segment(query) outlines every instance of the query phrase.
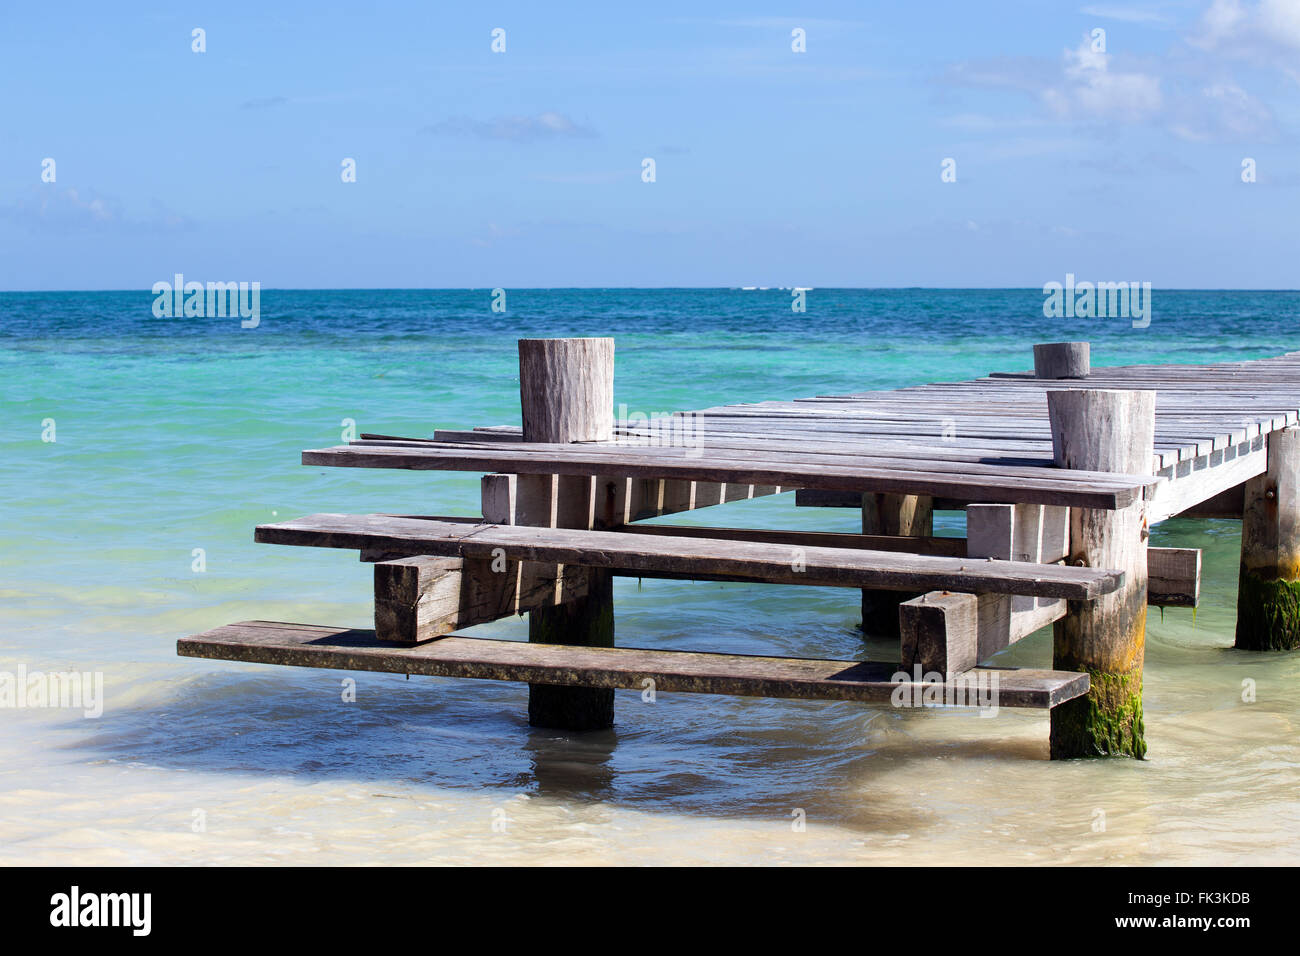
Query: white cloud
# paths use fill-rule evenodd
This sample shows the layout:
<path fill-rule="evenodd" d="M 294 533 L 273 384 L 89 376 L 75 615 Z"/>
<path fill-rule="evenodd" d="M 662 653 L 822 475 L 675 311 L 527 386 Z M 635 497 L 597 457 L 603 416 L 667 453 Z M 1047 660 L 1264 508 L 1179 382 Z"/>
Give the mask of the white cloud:
<path fill-rule="evenodd" d="M 1260 0 L 1253 4 L 1237 0 L 1213 0 L 1187 41 L 1193 46 L 1228 57 L 1276 67 L 1300 82 L 1300 72 L 1297 68 L 1296 56 L 1300 51 L 1300 0 Z"/>
<path fill-rule="evenodd" d="M 1063 83 L 1043 91 L 1043 100 L 1056 115 L 1063 118 L 1113 119 L 1122 122 L 1135 123 L 1147 120 L 1161 109 L 1164 101 L 1159 78 L 1148 73 L 1111 71 L 1109 54 L 1095 52 L 1086 37 L 1076 49 L 1064 51 Z"/>
<path fill-rule="evenodd" d="M 1289 44 L 1293 18 L 1300 45 L 1300 0 L 1295 0 L 1281 13 L 1281 0 L 1262 0 L 1258 6 L 1246 10 L 1239 0 L 1216 0 L 1204 15 L 1195 49 L 1184 48 L 1177 54 L 1140 61 L 1095 51 L 1087 35 L 1075 48 L 1065 50 L 1056 62 L 1043 58 L 999 57 L 955 63 L 946 72 L 947 81 L 959 86 L 989 89 L 1016 90 L 1033 97 L 1045 108 L 1037 123 L 1160 127 L 1182 140 L 1205 142 L 1271 139 L 1276 136 L 1273 110 L 1233 78 L 1223 51 L 1243 49 L 1243 38 L 1257 35 L 1255 24 L 1276 23 L 1276 38 L 1269 40 L 1275 52 L 1284 38 Z M 997 131 L 1000 119 L 980 113 L 965 113 L 944 120 L 944 124 L 974 133 Z M 1025 117 L 1003 119 L 1005 127 L 1021 125 Z M 1258 52 L 1253 61 L 1266 61 Z"/>
<path fill-rule="evenodd" d="M 1170 129 L 1174 134 L 1186 140 L 1202 142 L 1219 141 L 1227 139 L 1255 139 L 1267 136 L 1273 124 L 1273 115 L 1265 105 L 1236 84 L 1229 82 L 1220 82 L 1207 85 L 1199 91 L 1199 97 L 1194 97 L 1181 104 L 1179 114 L 1171 120 Z"/>

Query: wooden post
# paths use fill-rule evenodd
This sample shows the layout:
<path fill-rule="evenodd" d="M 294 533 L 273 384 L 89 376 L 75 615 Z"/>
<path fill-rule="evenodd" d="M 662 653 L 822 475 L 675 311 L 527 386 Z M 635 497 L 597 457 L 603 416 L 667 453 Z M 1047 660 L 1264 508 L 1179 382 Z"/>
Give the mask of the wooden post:
<path fill-rule="evenodd" d="M 918 663 L 924 673 L 938 672 L 947 680 L 976 666 L 978 659 L 979 602 L 975 594 L 941 591 L 927 593 L 899 605 L 901 662 L 900 669 L 909 673 Z"/>
<path fill-rule="evenodd" d="M 862 495 L 862 530 L 864 534 L 917 537 L 930 537 L 933 533 L 933 516 L 932 499 L 927 496 L 887 493 L 868 493 Z M 861 602 L 864 632 L 872 636 L 900 637 L 899 604 L 918 596 L 915 592 L 900 592 L 884 590 L 863 590 Z"/>
<path fill-rule="evenodd" d="M 1090 370 L 1090 346 L 1088 342 L 1065 342 L 1061 343 L 1037 344 L 1033 346 L 1035 377 L 1043 379 L 1079 379 L 1088 377 Z"/>
<path fill-rule="evenodd" d="M 524 442 L 568 442 L 608 440 L 613 434 L 614 339 L 610 338 L 575 338 L 571 339 L 523 339 L 519 340 L 520 388 Z M 559 606 L 529 611 L 529 642 L 612 647 L 614 643 L 612 577 L 608 570 L 591 570 L 586 597 Z M 613 725 L 614 690 L 530 683 L 529 722 L 534 726 L 568 730 L 604 729 Z M 590 520 L 591 510 L 586 499 L 594 482 L 589 478 L 558 477 L 554 482 L 544 475 L 541 483 L 522 475 L 515 488 L 521 522 L 573 527 L 584 514 Z M 538 499 L 545 494 L 551 507 L 540 508 Z M 584 502 L 575 500 L 582 493 Z"/>
<path fill-rule="evenodd" d="M 1300 428 L 1293 426 L 1267 434 L 1267 471 L 1245 482 L 1237 619 L 1235 647 L 1250 650 L 1292 650 L 1300 648 Z"/>
<path fill-rule="evenodd" d="M 967 522 L 966 554 L 970 558 L 989 558 L 1051 564 L 1067 556 L 1069 548 L 1069 508 L 1051 506 L 972 503 L 966 508 Z M 1017 641 L 1063 616 L 1067 609 L 1063 600 L 1000 594 L 981 594 L 979 604 L 979 634 L 977 658 L 980 663 Z"/>
<path fill-rule="evenodd" d="M 374 563 L 375 618 L 376 638 L 381 641 L 409 645 L 418 644 L 451 632 L 539 608 L 559 605 L 586 595 L 590 569 L 579 566 L 544 566 L 546 573 L 539 573 L 536 563 L 426 556 L 410 556 Z"/>
<path fill-rule="evenodd" d="M 1142 499 L 1121 510 L 1071 509 L 1069 564 L 1124 571 L 1126 580 L 1119 590 L 1090 602 L 1069 601 L 1066 615 L 1054 625 L 1054 669 L 1088 672 L 1092 684 L 1087 695 L 1054 708 L 1051 713 L 1051 757 L 1057 759 L 1091 756 L 1144 756 L 1145 749 L 1141 694 L 1147 600 L 1147 548 L 1146 505 Z M 1048 391 L 1047 398 L 1055 461 L 1057 467 L 1147 475 L 1153 470 L 1155 391 L 1080 390 Z"/>

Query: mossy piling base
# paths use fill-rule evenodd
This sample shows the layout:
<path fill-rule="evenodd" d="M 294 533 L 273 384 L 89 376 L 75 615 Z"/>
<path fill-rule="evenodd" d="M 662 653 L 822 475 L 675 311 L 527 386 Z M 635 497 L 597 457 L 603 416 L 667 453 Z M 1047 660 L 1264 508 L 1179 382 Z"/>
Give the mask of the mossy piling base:
<path fill-rule="evenodd" d="M 1283 651 L 1300 649 L 1300 581 L 1264 578 L 1261 574 L 1242 566 L 1239 578 L 1238 606 L 1235 647 L 1242 650 L 1263 651 Z"/>
<path fill-rule="evenodd" d="M 1140 670 L 1129 674 L 1113 674 L 1089 671 L 1091 686 L 1088 694 L 1058 706 L 1051 711 L 1050 748 L 1052 759 L 1121 756 L 1143 758 L 1146 752 L 1142 706 L 1142 674 Z"/>

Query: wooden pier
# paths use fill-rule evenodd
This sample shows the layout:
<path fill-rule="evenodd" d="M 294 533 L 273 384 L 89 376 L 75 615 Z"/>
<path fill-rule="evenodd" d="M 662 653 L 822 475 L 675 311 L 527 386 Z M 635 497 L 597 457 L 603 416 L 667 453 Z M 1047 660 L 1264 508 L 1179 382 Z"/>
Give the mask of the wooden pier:
<path fill-rule="evenodd" d="M 1149 526 L 1176 515 L 1243 518 L 1241 585 L 1236 643 L 1241 649 L 1295 649 L 1300 640 L 1300 355 L 1214 365 L 1090 368 L 1086 342 L 1034 346 L 1034 370 L 902 389 L 724 406 L 626 422 L 613 421 L 613 339 L 520 340 L 521 426 L 489 425 L 417 438 L 368 434 L 346 446 L 304 451 L 303 465 L 483 472 L 481 516 L 317 515 L 257 527 L 257 542 L 355 550 L 375 568 L 375 630 L 244 621 L 179 641 L 180 655 L 241 661 L 530 682 L 530 722 L 578 731 L 611 725 L 614 688 L 890 703 L 958 692 L 979 680 L 992 681 L 998 706 L 1049 708 L 1053 758 L 1145 753 L 1141 700 L 1146 607 L 1195 605 L 1199 595 L 1200 551 L 1148 547 Z M 614 647 L 613 577 L 623 575 L 860 589 L 865 629 L 898 636 L 898 658 L 883 662 L 804 660 Z M 861 508 L 862 534 L 641 525 L 637 521 L 786 492 L 802 505 Z M 996 652 L 1049 624 L 1055 628 L 1051 671 L 990 667 Z M 525 611 L 529 616 L 529 643 L 475 639 L 454 632 Z M 933 512 L 965 510 L 966 538 L 934 537 Z"/>

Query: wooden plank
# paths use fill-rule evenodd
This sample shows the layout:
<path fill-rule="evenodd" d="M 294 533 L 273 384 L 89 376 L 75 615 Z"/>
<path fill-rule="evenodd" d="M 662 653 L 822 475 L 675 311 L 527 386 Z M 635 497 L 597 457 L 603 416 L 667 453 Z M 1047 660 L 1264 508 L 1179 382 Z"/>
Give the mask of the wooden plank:
<path fill-rule="evenodd" d="M 496 558 L 498 548 L 506 559 L 641 571 L 662 571 L 696 575 L 729 575 L 757 582 L 824 586 L 1009 593 L 1091 600 L 1119 588 L 1124 576 L 1108 570 L 824 547 L 794 548 L 786 545 L 654 535 L 612 531 L 592 531 L 469 523 L 465 520 L 408 518 L 379 515 L 318 514 L 291 521 L 257 526 L 254 539 L 262 543 L 354 549 L 408 550 L 423 554 L 469 558 Z"/>
<path fill-rule="evenodd" d="M 1128 475 L 1079 481 L 1058 477 L 1051 468 L 1036 469 L 1042 476 L 1026 477 L 993 469 L 993 473 L 968 474 L 883 467 L 863 467 L 733 459 L 626 455 L 625 450 L 597 444 L 541 447 L 525 444 L 507 449 L 483 445 L 347 446 L 303 451 L 302 464 L 350 467 L 580 475 L 621 475 L 630 477 L 667 478 L 749 484 L 930 495 L 971 501 L 1018 502 L 1111 509 L 1126 507 L 1161 480 L 1150 476 Z M 673 449 L 656 449 L 660 454 Z"/>
<path fill-rule="evenodd" d="M 582 598 L 589 592 L 590 569 L 582 567 L 559 567 L 507 561 L 503 559 L 467 559 L 421 555 L 379 562 L 374 567 L 375 630 L 378 640 L 406 644 L 419 643 L 450 632 Z"/>
<path fill-rule="evenodd" d="M 918 666 L 922 671 L 941 674 L 947 679 L 975 667 L 978 662 L 979 598 L 973 594 L 948 592 L 931 592 L 900 603 L 898 609 L 902 668 L 907 672 Z"/>
<path fill-rule="evenodd" d="M 672 464 L 699 462 L 701 466 L 749 464 L 775 469 L 825 466 L 831 468 L 900 468 L 895 455 L 874 456 L 862 449 L 824 449 L 818 444 L 790 447 L 783 443 L 769 443 L 770 451 L 752 442 L 718 442 L 705 449 L 629 441 L 575 443 L 473 443 L 462 445 L 456 443 L 388 441 L 357 441 L 346 447 L 359 450 L 407 449 L 422 454 L 454 458 L 459 451 L 469 455 L 502 454 L 504 460 L 515 461 L 522 457 L 545 458 L 554 463 L 553 473 L 582 474 L 594 472 L 568 470 L 568 466 L 580 461 L 603 460 L 609 464 L 611 472 L 621 472 L 626 466 L 653 463 Z M 1159 481 L 1142 473 L 1131 476 L 1055 469 L 1050 462 L 1020 464 L 958 460 L 946 454 L 929 456 L 913 453 L 906 470 L 943 476 L 1021 478 L 1036 481 L 1048 480 L 1071 487 L 1144 488 Z"/>
<path fill-rule="evenodd" d="M 829 532 L 816 532 L 672 525 L 649 525 L 641 524 L 621 529 L 630 533 L 678 537 L 702 538 L 778 544 L 805 548 L 812 547 L 847 548 L 959 557 L 966 556 L 965 540 L 957 537 L 917 537 Z"/>
<path fill-rule="evenodd" d="M 1177 469 L 1187 469 L 1180 475 L 1176 469 L 1166 482 L 1157 489 L 1148 506 L 1148 522 L 1153 524 L 1178 515 L 1235 488 L 1263 473 L 1267 465 L 1267 457 L 1262 438 L 1233 448 L 1210 453 L 1179 465 Z"/>
<path fill-rule="evenodd" d="M 178 640 L 179 656 L 279 665 L 554 684 L 585 687 L 642 689 L 652 685 L 658 693 L 697 693 L 812 700 L 844 700 L 888 704 L 900 690 L 916 701 L 927 688 L 941 700 L 965 686 L 954 680 L 935 685 L 893 678 L 899 674 L 898 664 L 528 643 L 447 636 L 409 648 L 378 643 L 373 631 L 247 620 Z M 1087 674 L 982 667 L 964 676 L 997 681 L 995 702 L 998 707 L 1051 708 L 1088 691 Z"/>
<path fill-rule="evenodd" d="M 860 509 L 861 495 L 854 492 L 831 492 L 808 489 L 800 489 L 795 492 L 795 507 L 820 507 Z M 945 497 L 932 497 L 933 511 L 964 511 L 971 502 Z"/>
<path fill-rule="evenodd" d="M 1148 605 L 1164 607 L 1197 607 L 1199 600 L 1199 592 L 1201 577 L 1202 553 L 1200 549 L 1188 548 L 1168 548 L 1148 547 Z"/>
<path fill-rule="evenodd" d="M 795 503 L 797 507 L 814 507 L 851 508 L 860 510 L 862 498 L 861 493 L 850 491 L 837 491 L 801 488 L 795 491 Z"/>
<path fill-rule="evenodd" d="M 1220 519 L 1241 519 L 1244 511 L 1244 498 L 1245 482 L 1213 496 L 1178 513 L 1175 517 L 1197 519 L 1215 518 Z"/>

